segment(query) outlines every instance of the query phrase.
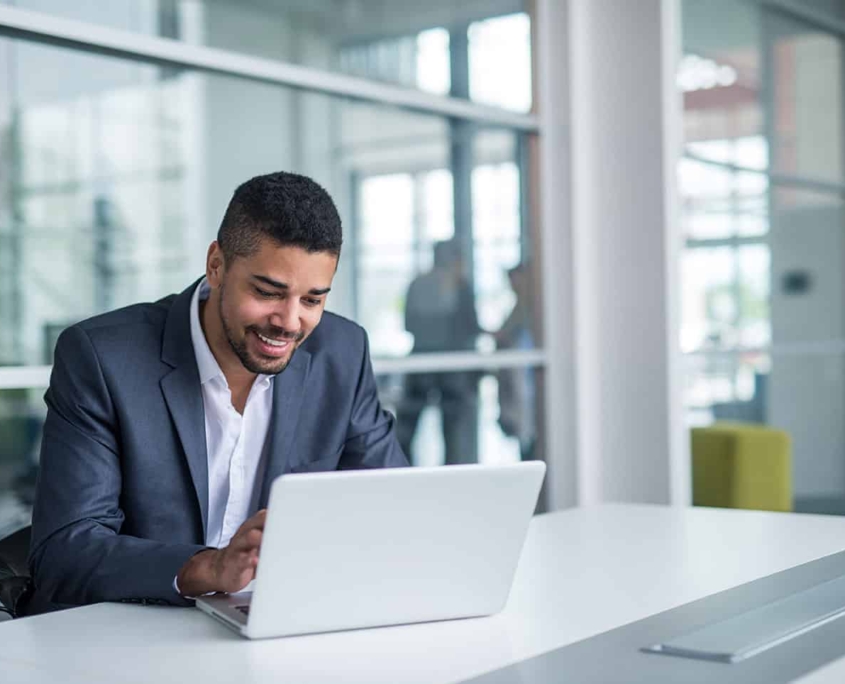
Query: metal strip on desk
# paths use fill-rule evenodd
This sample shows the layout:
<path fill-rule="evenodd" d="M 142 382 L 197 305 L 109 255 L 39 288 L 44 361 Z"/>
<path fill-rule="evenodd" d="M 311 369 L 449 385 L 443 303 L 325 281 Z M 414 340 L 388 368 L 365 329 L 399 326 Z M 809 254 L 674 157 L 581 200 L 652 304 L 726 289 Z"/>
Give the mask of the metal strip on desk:
<path fill-rule="evenodd" d="M 845 577 L 841 577 L 781 599 L 772 603 L 715 623 L 660 644 L 643 648 L 647 652 L 731 663 L 739 662 L 802 635 L 827 623 L 845 616 Z"/>
<path fill-rule="evenodd" d="M 845 655 L 845 619 L 838 619 L 840 610 L 845 605 L 845 553 L 840 552 L 736 587 L 663 612 L 469 680 L 466 684 L 624 684 L 644 682 L 664 684 L 747 684 L 751 682 L 787 684 Z M 660 656 L 643 650 L 644 645 L 657 643 L 682 649 L 694 648 L 711 654 L 710 659 Z M 579 620 L 578 614 L 560 614 L 559 620 Z"/>

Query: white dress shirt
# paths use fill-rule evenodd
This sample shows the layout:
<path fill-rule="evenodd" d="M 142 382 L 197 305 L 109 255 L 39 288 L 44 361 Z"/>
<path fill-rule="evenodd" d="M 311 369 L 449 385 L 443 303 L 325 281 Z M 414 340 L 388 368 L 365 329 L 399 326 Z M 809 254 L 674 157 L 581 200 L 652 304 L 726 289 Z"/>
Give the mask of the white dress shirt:
<path fill-rule="evenodd" d="M 190 314 L 192 342 L 197 363 L 203 398 L 208 466 L 208 517 L 205 542 L 208 547 L 224 548 L 240 526 L 257 508 L 258 487 L 256 481 L 266 446 L 273 402 L 273 376 L 257 375 L 250 392 L 242 415 L 234 408 L 228 383 L 211 351 L 200 323 L 199 303 L 208 298 L 211 289 L 204 278 L 195 291 L 191 303 Z"/>

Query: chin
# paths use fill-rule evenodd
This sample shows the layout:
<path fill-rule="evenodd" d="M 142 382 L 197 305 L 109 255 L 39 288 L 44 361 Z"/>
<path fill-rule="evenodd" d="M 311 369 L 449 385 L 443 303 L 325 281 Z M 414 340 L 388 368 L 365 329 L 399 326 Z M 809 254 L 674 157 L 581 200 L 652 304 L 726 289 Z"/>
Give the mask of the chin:
<path fill-rule="evenodd" d="M 288 356 L 281 359 L 277 359 L 269 360 L 265 358 L 251 358 L 250 361 L 251 368 L 247 368 L 251 371 L 266 375 L 274 375 L 280 373 L 286 369 L 293 357 L 293 352 Z"/>

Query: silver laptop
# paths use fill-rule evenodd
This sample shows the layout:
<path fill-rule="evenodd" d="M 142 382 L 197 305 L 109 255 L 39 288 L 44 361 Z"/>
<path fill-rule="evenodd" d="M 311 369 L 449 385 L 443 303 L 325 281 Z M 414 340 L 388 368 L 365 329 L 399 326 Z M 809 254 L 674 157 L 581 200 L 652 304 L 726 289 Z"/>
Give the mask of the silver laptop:
<path fill-rule="evenodd" d="M 276 479 L 272 485 L 257 575 L 249 593 L 219 594 L 198 599 L 197 607 L 249 638 L 273 637 L 489 615 L 501 610 L 506 602 L 546 468 L 541 461 L 496 466 L 467 465 L 426 468 L 405 468 L 285 475 Z"/>

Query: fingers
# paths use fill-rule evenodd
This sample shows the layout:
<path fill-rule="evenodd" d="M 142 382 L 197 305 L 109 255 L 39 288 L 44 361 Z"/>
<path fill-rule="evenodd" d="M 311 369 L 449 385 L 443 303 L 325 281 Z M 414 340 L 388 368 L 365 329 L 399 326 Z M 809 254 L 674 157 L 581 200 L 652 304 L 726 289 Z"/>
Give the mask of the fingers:
<path fill-rule="evenodd" d="M 259 529 L 254 528 L 247 531 L 243 536 L 245 548 L 250 551 L 254 549 L 256 552 L 260 546 L 263 538 L 263 531 Z"/>
<path fill-rule="evenodd" d="M 245 521 L 239 528 L 237 534 L 253 529 L 263 530 L 266 519 L 266 509 L 263 509 Z"/>
<path fill-rule="evenodd" d="M 239 591 L 254 578 L 259 559 L 258 546 L 247 548 L 237 548 L 231 544 L 221 551 L 220 565 L 218 571 L 218 583 L 217 590 L 229 592 L 229 593 Z"/>
<path fill-rule="evenodd" d="M 221 550 L 220 567 L 219 575 L 225 587 L 224 591 L 239 591 L 254 578 L 259 559 L 260 547 L 262 542 L 264 525 L 266 518 L 266 510 L 262 510 L 243 523 L 231 540 L 228 546 Z"/>

